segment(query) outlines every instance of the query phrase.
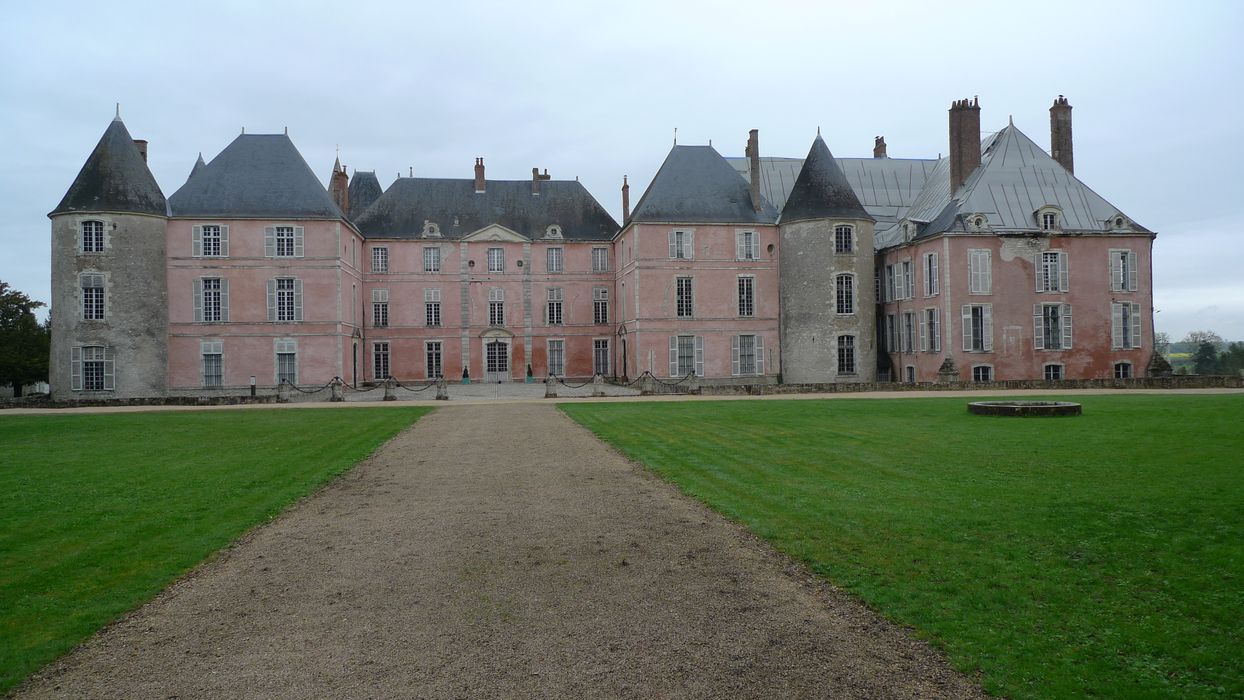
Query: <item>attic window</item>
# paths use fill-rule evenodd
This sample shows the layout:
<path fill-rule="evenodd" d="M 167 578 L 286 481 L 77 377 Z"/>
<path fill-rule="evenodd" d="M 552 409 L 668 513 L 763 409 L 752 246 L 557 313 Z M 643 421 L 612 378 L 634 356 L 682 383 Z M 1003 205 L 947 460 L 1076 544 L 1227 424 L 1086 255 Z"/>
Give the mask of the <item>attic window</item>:
<path fill-rule="evenodd" d="M 977 215 L 979 216 L 974 217 L 972 221 L 974 227 L 979 229 L 984 227 L 985 223 L 985 217 Z"/>
<path fill-rule="evenodd" d="M 438 224 L 436 223 L 425 220 L 422 235 L 424 237 L 438 238 L 442 236 Z"/>
<path fill-rule="evenodd" d="M 1116 216 L 1113 221 L 1113 224 L 1116 229 L 1121 229 L 1125 228 L 1126 224 L 1125 218 L 1121 216 Z"/>
<path fill-rule="evenodd" d="M 561 226 L 554 224 L 547 227 L 545 237 L 552 239 L 559 239 L 563 238 Z"/>
<path fill-rule="evenodd" d="M 1037 210 L 1036 216 L 1041 231 L 1059 231 L 1063 226 L 1061 211 L 1057 206 L 1051 205 L 1046 205 Z"/>

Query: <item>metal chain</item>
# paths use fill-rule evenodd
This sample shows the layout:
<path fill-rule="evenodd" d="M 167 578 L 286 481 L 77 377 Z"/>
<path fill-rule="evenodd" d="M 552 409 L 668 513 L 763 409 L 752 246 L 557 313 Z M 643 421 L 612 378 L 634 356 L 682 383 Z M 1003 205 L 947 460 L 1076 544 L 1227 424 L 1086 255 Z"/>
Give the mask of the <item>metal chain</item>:
<path fill-rule="evenodd" d="M 400 388 L 413 393 L 421 392 L 433 387 L 437 384 L 436 380 L 433 380 L 428 384 L 418 389 L 412 389 L 402 384 L 398 381 L 394 380 L 395 384 Z"/>

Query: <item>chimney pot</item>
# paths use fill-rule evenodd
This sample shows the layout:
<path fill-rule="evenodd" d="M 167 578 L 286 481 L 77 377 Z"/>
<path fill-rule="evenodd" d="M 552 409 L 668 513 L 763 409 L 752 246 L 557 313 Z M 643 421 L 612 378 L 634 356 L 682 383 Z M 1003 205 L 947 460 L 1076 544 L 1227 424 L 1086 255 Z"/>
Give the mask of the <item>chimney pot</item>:
<path fill-rule="evenodd" d="M 1070 173 L 1074 173 L 1072 129 L 1072 107 L 1063 95 L 1058 95 L 1050 109 L 1051 137 L 1051 156 Z"/>
<path fill-rule="evenodd" d="M 477 157 L 474 168 L 475 180 L 475 193 L 485 193 L 485 169 L 482 157 Z"/>
<path fill-rule="evenodd" d="M 884 158 L 888 157 L 887 154 L 886 144 L 883 136 L 876 136 L 873 153 L 873 158 Z"/>
<path fill-rule="evenodd" d="M 144 163 L 146 163 L 148 158 L 148 140 L 136 139 L 133 141 L 139 152 L 142 158 Z"/>
<path fill-rule="evenodd" d="M 978 98 L 969 99 L 953 101 L 949 114 L 950 148 L 950 172 L 952 196 L 971 174 L 981 165 L 980 133 L 980 110 Z"/>
<path fill-rule="evenodd" d="M 624 175 L 624 181 L 621 189 L 623 214 L 623 225 L 625 226 L 629 221 L 630 217 L 629 194 L 629 186 L 626 175 Z"/>
<path fill-rule="evenodd" d="M 749 162 L 749 170 L 750 174 L 749 191 L 754 211 L 758 212 L 762 210 L 760 191 L 760 160 L 758 142 L 758 129 L 750 129 L 746 152 Z"/>

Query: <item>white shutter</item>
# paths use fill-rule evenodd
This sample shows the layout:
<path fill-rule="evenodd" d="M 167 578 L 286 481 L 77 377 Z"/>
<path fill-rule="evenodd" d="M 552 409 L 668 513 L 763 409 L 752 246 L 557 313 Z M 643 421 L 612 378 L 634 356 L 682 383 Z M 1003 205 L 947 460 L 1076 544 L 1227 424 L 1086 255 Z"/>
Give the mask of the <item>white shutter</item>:
<path fill-rule="evenodd" d="M 746 258 L 745 234 L 741 232 L 736 232 L 736 258 L 741 260 Z"/>
<path fill-rule="evenodd" d="M 695 259 L 694 232 L 688 231 L 685 235 L 686 246 L 685 247 L 686 259 Z"/>
<path fill-rule="evenodd" d="M 990 250 L 982 251 L 983 284 L 982 291 L 985 293 L 991 293 L 992 289 L 991 256 Z"/>
<path fill-rule="evenodd" d="M 1039 350 L 1045 349 L 1044 342 L 1044 328 L 1043 305 L 1038 303 L 1033 305 L 1034 349 Z"/>
<path fill-rule="evenodd" d="M 82 391 L 82 347 L 75 346 L 71 348 L 71 391 Z"/>
<path fill-rule="evenodd" d="M 229 229 L 228 225 L 222 225 L 219 227 L 220 233 L 220 257 L 229 257 Z"/>
<path fill-rule="evenodd" d="M 755 369 L 756 374 L 760 375 L 764 375 L 764 352 L 762 335 L 754 335 Z"/>
<path fill-rule="evenodd" d="M 203 322 L 203 282 L 201 278 L 197 278 L 192 281 L 193 317 L 194 322 Z"/>
<path fill-rule="evenodd" d="M 971 330 L 972 320 L 971 305 L 964 305 L 961 307 L 963 351 L 972 351 L 972 328 Z"/>
<path fill-rule="evenodd" d="M 740 375 L 740 337 L 736 335 L 732 337 L 732 375 Z"/>
<path fill-rule="evenodd" d="M 294 257 L 300 258 L 304 257 L 304 227 L 296 226 L 294 229 Z"/>
<path fill-rule="evenodd" d="M 223 277 L 220 281 L 220 322 L 229 322 L 229 280 Z"/>
<path fill-rule="evenodd" d="M 103 350 L 104 357 L 103 364 L 103 370 L 104 390 L 115 390 L 115 365 L 113 348 L 106 346 Z"/>
<path fill-rule="evenodd" d="M 993 343 L 992 310 L 991 305 L 987 304 L 982 306 L 984 345 L 985 352 L 992 352 L 994 348 Z"/>
<path fill-rule="evenodd" d="M 1127 251 L 1111 250 L 1109 254 L 1110 256 L 1110 287 L 1111 291 L 1121 291 L 1126 283 L 1123 279 L 1124 274 L 1123 271 L 1124 257 Z"/>
<path fill-rule="evenodd" d="M 678 376 L 678 336 L 670 336 L 669 341 L 669 363 L 670 367 L 669 376 L 674 377 Z"/>
<path fill-rule="evenodd" d="M 1046 291 L 1046 265 L 1044 253 L 1036 253 L 1034 269 L 1035 271 L 1035 290 L 1037 293 Z"/>
<path fill-rule="evenodd" d="M 268 321 L 277 321 L 277 313 L 276 290 L 277 282 L 274 278 L 267 280 L 267 299 Z"/>
<path fill-rule="evenodd" d="M 1137 267 L 1137 257 L 1135 252 L 1129 250 L 1125 252 L 1127 259 L 1127 279 L 1125 282 L 1127 291 L 1137 291 L 1138 288 L 1137 281 L 1138 272 Z"/>
<path fill-rule="evenodd" d="M 303 321 L 303 283 L 301 279 L 296 278 L 293 282 L 294 290 L 294 321 Z"/>
<path fill-rule="evenodd" d="M 703 370 L 704 357 L 703 336 L 695 336 L 694 347 L 695 345 L 695 374 L 700 377 L 704 376 L 704 368 Z"/>
<path fill-rule="evenodd" d="M 932 350 L 935 352 L 941 352 L 940 331 L 940 311 L 936 311 L 932 318 L 930 333 L 932 340 Z"/>
<path fill-rule="evenodd" d="M 940 286 L 940 276 L 938 262 L 938 257 L 937 253 L 931 253 L 931 268 L 932 290 L 932 294 L 936 296 L 939 292 Z"/>
<path fill-rule="evenodd" d="M 271 258 L 276 256 L 276 240 L 275 227 L 269 226 L 264 228 L 264 236 L 265 256 Z"/>
<path fill-rule="evenodd" d="M 1111 310 L 1112 334 L 1112 349 L 1119 349 L 1123 346 L 1121 342 L 1123 333 L 1122 305 L 1118 303 L 1111 303 Z"/>
<path fill-rule="evenodd" d="M 192 227 L 192 257 L 202 257 L 202 226 L 196 225 Z"/>
<path fill-rule="evenodd" d="M 1131 306 L 1132 311 L 1131 315 L 1132 333 L 1132 348 L 1141 348 L 1141 330 L 1142 326 L 1140 312 L 1140 305 L 1134 302 Z"/>
<path fill-rule="evenodd" d="M 674 259 L 677 254 L 677 232 L 671 230 L 668 235 L 668 247 L 669 252 L 668 257 Z"/>
<path fill-rule="evenodd" d="M 1062 326 L 1061 330 L 1062 334 L 1062 350 L 1072 350 L 1073 344 L 1072 308 L 1070 304 L 1062 304 L 1060 318 Z"/>
<path fill-rule="evenodd" d="M 1069 289 L 1069 264 L 1068 255 L 1064 252 L 1060 252 L 1058 256 L 1058 263 L 1059 285 L 1058 291 L 1066 293 Z"/>
<path fill-rule="evenodd" d="M 919 325 L 920 351 L 928 351 L 928 340 L 926 324 L 926 319 L 927 313 L 925 314 L 921 314 L 919 321 Z"/>

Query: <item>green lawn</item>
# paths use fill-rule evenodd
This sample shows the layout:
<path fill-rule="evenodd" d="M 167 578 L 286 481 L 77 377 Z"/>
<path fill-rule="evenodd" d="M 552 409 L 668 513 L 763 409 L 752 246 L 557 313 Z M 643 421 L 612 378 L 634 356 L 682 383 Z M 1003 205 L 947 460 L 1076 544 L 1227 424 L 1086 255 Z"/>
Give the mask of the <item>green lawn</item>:
<path fill-rule="evenodd" d="M 428 410 L 415 408 L 268 410 L 33 416 L 0 415 L 0 694 L 104 625 L 148 599 L 212 553 L 350 467 Z"/>
<path fill-rule="evenodd" d="M 1085 406 L 1082 417 L 1025 419 L 970 416 L 964 399 L 757 401 L 562 405 L 562 410 L 634 458 L 732 519 L 736 519 L 833 582 L 942 648 L 957 667 L 978 677 L 991 693 L 1015 697 L 1244 697 L 1244 396 L 1130 396 L 1074 396 Z"/>

